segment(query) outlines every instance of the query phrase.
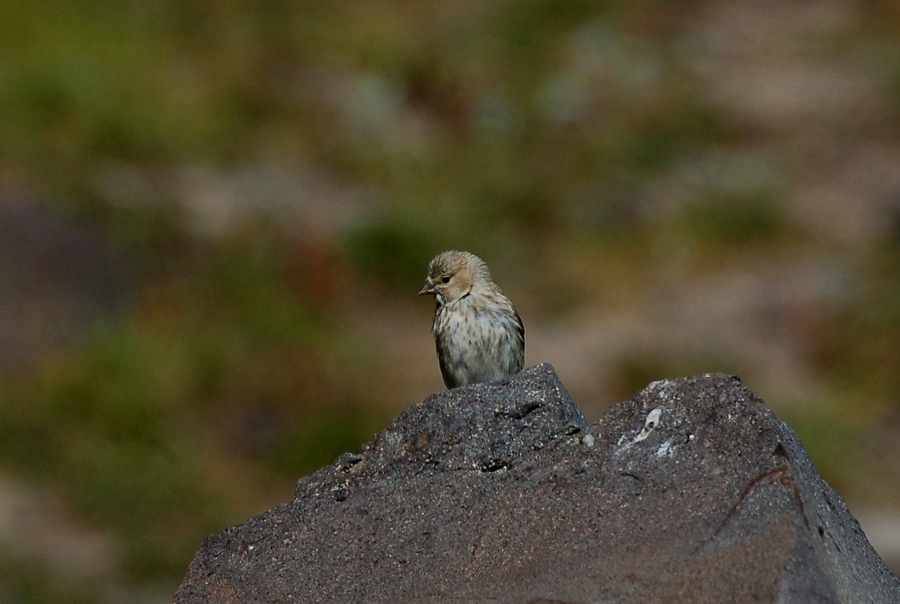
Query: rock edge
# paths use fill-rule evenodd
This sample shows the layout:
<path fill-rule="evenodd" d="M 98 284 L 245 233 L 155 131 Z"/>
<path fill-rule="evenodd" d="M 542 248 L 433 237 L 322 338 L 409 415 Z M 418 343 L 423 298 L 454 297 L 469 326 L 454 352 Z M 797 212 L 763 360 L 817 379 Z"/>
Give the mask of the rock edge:
<path fill-rule="evenodd" d="M 283 602 L 723 602 L 900 602 L 900 581 L 876 554 L 839 496 L 818 476 L 796 435 L 735 377 L 715 373 L 653 383 L 633 398 L 610 409 L 595 425 L 588 425 L 549 364 L 543 364 L 504 380 L 437 393 L 406 411 L 356 453 L 343 455 L 331 465 L 299 481 L 294 500 L 205 539 L 175 597 L 176 604 Z"/>

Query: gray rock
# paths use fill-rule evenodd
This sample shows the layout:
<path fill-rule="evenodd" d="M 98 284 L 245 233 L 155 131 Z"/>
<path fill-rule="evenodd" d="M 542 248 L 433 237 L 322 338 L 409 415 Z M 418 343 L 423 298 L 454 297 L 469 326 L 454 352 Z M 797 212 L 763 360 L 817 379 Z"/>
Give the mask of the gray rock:
<path fill-rule="evenodd" d="M 900 602 L 900 580 L 880 559 L 839 496 L 818 476 L 794 433 L 735 377 L 716 374 L 653 383 L 630 401 L 612 407 L 596 425 L 588 425 L 549 365 L 540 365 L 510 379 L 437 393 L 405 412 L 368 444 L 299 482 L 294 500 L 205 540 L 176 596 L 175 603 L 328 602 L 781 602 Z"/>

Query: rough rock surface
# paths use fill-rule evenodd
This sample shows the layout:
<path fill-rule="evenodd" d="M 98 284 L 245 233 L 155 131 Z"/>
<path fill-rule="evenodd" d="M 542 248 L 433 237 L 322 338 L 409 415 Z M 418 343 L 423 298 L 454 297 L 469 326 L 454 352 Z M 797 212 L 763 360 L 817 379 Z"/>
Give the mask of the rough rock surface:
<path fill-rule="evenodd" d="M 406 411 L 368 444 L 299 482 L 295 499 L 205 540 L 176 596 L 175 603 L 326 602 L 784 602 L 900 602 L 900 580 L 879 558 L 839 496 L 818 476 L 794 433 L 735 377 L 713 374 L 653 383 L 630 401 L 614 406 L 596 425 L 588 425 L 549 365 L 540 365 L 510 379 L 437 393 Z"/>

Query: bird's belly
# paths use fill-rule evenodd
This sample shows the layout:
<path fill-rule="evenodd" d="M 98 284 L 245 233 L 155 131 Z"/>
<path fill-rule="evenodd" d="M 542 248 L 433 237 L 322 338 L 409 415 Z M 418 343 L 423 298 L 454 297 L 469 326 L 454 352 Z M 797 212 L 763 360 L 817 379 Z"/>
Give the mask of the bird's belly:
<path fill-rule="evenodd" d="M 510 364 L 513 356 L 509 327 L 504 325 L 500 317 L 483 314 L 476 320 L 465 320 L 451 319 L 438 334 L 437 346 L 443 349 L 445 369 L 455 377 L 455 381 L 461 384 L 488 381 L 505 377 L 515 372 Z"/>

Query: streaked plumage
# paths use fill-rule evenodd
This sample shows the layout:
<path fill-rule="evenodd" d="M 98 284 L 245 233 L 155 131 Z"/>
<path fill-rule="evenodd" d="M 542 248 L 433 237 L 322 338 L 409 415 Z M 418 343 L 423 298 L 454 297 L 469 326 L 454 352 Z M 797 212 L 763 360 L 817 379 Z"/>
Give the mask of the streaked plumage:
<path fill-rule="evenodd" d="M 499 379 L 518 373 L 524 367 L 524 326 L 513 304 L 493 281 L 487 266 L 480 258 L 467 252 L 446 251 L 431 259 L 425 284 L 418 294 L 435 295 L 436 307 L 432 330 L 443 380 L 448 389 L 468 384 Z"/>

